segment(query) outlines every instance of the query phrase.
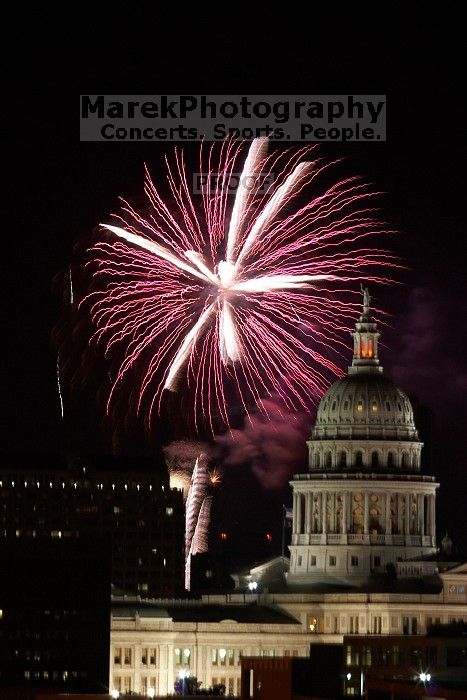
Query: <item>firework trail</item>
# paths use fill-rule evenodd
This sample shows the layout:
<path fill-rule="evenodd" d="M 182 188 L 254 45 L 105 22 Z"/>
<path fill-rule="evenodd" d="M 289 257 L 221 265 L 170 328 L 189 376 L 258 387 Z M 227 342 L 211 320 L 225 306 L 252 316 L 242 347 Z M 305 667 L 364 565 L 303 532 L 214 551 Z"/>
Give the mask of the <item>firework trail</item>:
<path fill-rule="evenodd" d="M 173 202 L 169 208 L 146 171 L 145 192 L 151 206 L 146 218 L 125 202 L 114 224 L 103 224 L 110 237 L 93 244 L 90 263 L 97 289 L 85 297 L 96 329 L 92 339 L 102 344 L 106 353 L 121 352 L 119 367 L 111 389 L 107 409 L 117 388 L 127 375 L 139 370 L 137 411 L 160 409 L 164 393 L 176 391 L 184 379 L 192 395 L 195 422 L 204 417 L 212 435 L 229 422 L 228 408 L 232 394 L 247 413 L 249 405 L 259 405 L 267 416 L 264 400 L 275 396 L 287 410 L 309 410 L 309 400 L 320 396 L 328 384 L 326 373 L 343 374 L 329 356 L 344 348 L 343 333 L 349 329 L 357 306 L 348 300 L 353 281 L 363 280 L 386 283 L 390 281 L 378 270 L 398 265 L 390 252 L 370 247 L 370 237 L 392 232 L 375 219 L 371 188 L 354 176 L 323 187 L 310 200 L 305 190 L 317 187 L 332 163 L 302 160 L 312 154 L 312 146 L 267 154 L 268 139 L 256 139 L 249 148 L 232 204 L 231 183 L 244 145 L 229 141 L 201 148 L 202 191 L 199 203 L 190 192 L 183 151 L 176 150 L 173 165 L 166 158 L 167 180 Z M 265 185 L 263 173 L 273 173 L 274 183 Z"/>
<path fill-rule="evenodd" d="M 191 485 L 186 502 L 185 539 L 185 589 L 190 591 L 191 579 L 191 555 L 208 551 L 208 541 L 212 495 L 211 488 L 218 476 L 209 474 L 206 463 L 206 455 L 202 454 L 197 458 L 193 471 Z"/>
<path fill-rule="evenodd" d="M 58 354 L 57 356 L 56 369 L 57 385 L 60 404 L 60 410 L 62 419 L 64 416 L 64 405 L 62 392 L 61 388 L 60 371 L 60 358 Z"/>

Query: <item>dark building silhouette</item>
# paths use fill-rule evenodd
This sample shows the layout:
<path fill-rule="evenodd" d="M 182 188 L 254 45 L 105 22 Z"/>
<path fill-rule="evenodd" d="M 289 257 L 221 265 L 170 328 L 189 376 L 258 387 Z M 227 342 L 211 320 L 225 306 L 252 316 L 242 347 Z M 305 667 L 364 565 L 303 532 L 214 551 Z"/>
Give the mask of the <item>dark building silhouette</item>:
<path fill-rule="evenodd" d="M 87 692 L 103 692 L 107 688 L 109 664 L 110 606 L 110 551 L 105 541 L 84 538 L 61 540 L 23 538 L 0 541 L 0 697 L 28 698 L 39 689 Z"/>
<path fill-rule="evenodd" d="M 52 540 L 72 540 L 84 537 L 105 539 L 111 554 L 111 581 L 117 588 L 146 597 L 174 596 L 183 591 L 183 543 L 184 511 L 181 491 L 170 489 L 168 475 L 155 470 L 153 465 L 145 459 L 81 458 L 67 464 L 55 457 L 34 462 L 30 459 L 0 459 L 0 540 L 18 542 L 24 539 L 35 541 L 45 538 Z"/>

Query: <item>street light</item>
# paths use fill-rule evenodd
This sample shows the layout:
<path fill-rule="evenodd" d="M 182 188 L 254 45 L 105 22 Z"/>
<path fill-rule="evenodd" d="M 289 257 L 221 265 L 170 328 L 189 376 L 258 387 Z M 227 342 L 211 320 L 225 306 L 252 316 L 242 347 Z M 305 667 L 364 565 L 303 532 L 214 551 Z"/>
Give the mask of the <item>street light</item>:
<path fill-rule="evenodd" d="M 431 681 L 431 674 L 429 673 L 421 672 L 419 675 L 419 678 L 422 683 L 429 682 Z"/>
<path fill-rule="evenodd" d="M 111 693 L 111 697 L 114 699 L 118 699 L 120 695 L 120 693 L 117 689 L 113 689 Z"/>
<path fill-rule="evenodd" d="M 350 681 L 352 676 L 351 677 L 351 673 L 349 671 L 346 675 L 347 682 L 348 681 Z"/>
<path fill-rule="evenodd" d="M 150 698 L 154 698 L 155 696 L 155 689 L 151 687 L 147 689 L 147 696 Z"/>
<path fill-rule="evenodd" d="M 248 584 L 248 589 L 251 591 L 253 591 L 257 589 L 258 585 L 259 584 L 255 581 L 250 581 Z"/>

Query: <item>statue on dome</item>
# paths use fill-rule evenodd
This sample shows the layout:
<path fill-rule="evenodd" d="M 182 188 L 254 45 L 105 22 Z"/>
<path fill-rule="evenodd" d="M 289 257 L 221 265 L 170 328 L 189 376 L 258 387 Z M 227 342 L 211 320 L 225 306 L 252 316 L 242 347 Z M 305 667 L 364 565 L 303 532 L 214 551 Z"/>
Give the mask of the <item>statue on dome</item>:
<path fill-rule="evenodd" d="M 362 283 L 361 286 L 361 290 L 363 294 L 363 301 L 364 313 L 369 313 L 370 309 L 371 295 L 370 297 L 369 291 L 367 287 L 363 287 Z"/>

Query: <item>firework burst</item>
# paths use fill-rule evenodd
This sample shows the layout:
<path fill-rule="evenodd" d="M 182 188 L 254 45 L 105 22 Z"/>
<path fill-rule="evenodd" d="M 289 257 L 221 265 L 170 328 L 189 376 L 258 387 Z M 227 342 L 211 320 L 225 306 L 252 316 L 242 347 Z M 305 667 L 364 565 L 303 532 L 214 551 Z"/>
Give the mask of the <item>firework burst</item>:
<path fill-rule="evenodd" d="M 191 391 L 195 420 L 204 419 L 212 434 L 229 423 L 229 400 L 233 395 L 247 413 L 249 405 L 264 406 L 264 400 L 273 396 L 289 409 L 309 409 L 310 398 L 319 396 L 329 383 L 326 373 L 342 374 L 330 356 L 343 346 L 342 332 L 348 329 L 356 309 L 348 294 L 354 280 L 388 281 L 381 268 L 398 265 L 390 252 L 370 247 L 370 237 L 391 232 L 376 219 L 371 200 L 375 193 L 355 176 L 319 188 L 331 163 L 311 159 L 312 147 L 268 153 L 268 139 L 256 139 L 250 146 L 234 193 L 231 187 L 244 144 L 228 141 L 200 149 L 201 194 L 198 199 L 191 193 L 183 151 L 176 150 L 173 164 L 166 159 L 167 177 L 172 203 L 168 205 L 146 171 L 145 191 L 151 208 L 144 217 L 125 201 L 113 224 L 101 226 L 108 234 L 92 246 L 90 263 L 97 289 L 84 298 L 96 329 L 93 338 L 107 353 L 120 352 L 119 368 L 110 393 L 109 405 L 121 380 L 138 368 L 138 410 L 160 410 L 164 395 L 185 386 Z M 263 174 L 273 175 L 266 186 Z"/>

